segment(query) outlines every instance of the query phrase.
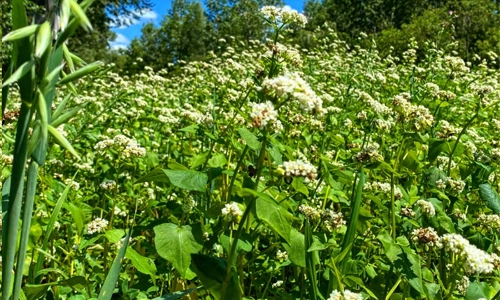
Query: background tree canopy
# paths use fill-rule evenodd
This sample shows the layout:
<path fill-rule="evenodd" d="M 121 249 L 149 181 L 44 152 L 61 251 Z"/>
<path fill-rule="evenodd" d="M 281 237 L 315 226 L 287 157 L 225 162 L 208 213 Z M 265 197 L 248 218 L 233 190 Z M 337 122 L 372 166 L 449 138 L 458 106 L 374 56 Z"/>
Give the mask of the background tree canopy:
<path fill-rule="evenodd" d="M 350 46 L 375 42 L 381 54 L 399 56 L 407 49 L 411 37 L 422 49 L 427 41 L 455 52 L 469 62 L 483 57 L 500 56 L 500 0 L 375 0 L 371 1 L 355 0 L 305 0 L 304 11 L 309 20 L 306 31 L 299 34 L 291 30 L 288 34 L 288 39 L 304 48 L 314 47 L 315 42 L 306 32 L 334 29 Z M 170 68 L 180 61 L 202 60 L 212 52 L 219 53 L 229 45 L 235 48 L 244 47 L 252 40 L 264 40 L 269 32 L 260 18 L 258 11 L 263 5 L 284 5 L 282 0 L 207 0 L 203 1 L 187 0 L 173 0 L 171 7 L 158 26 L 150 23 L 143 25 L 141 37 L 134 38 L 127 49 L 111 50 L 108 43 L 116 37 L 109 27 L 125 17 L 134 17 L 134 12 L 154 8 L 150 0 L 98 0 L 92 5 L 88 14 L 95 29 L 89 34 L 82 30 L 70 44 L 70 48 L 86 61 L 102 60 L 116 63 L 121 70 L 133 73 L 147 65 L 155 69 Z M 10 1 L 2 0 L 2 35 L 10 31 Z M 8 66 L 10 49 L 8 45 L 2 45 L 2 70 Z M 26 0 L 26 4 L 32 15 L 43 12 L 43 7 Z M 236 39 L 238 44 L 231 44 Z"/>

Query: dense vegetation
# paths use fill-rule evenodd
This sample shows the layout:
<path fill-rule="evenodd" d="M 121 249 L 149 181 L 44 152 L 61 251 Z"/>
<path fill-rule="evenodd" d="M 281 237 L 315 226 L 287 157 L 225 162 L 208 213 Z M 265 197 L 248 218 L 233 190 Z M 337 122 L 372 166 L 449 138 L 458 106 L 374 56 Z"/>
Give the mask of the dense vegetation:
<path fill-rule="evenodd" d="M 355 46 L 339 37 L 344 33 L 328 28 L 303 33 L 311 21 L 296 11 L 269 6 L 259 7 L 260 29 L 269 39 L 217 36 L 218 51 L 208 52 L 200 60 L 175 58 L 182 52 L 174 52 L 172 66 L 157 70 L 138 55 L 128 64 L 137 68 L 127 76 L 115 64 L 85 63 L 66 46 L 80 27 L 88 32 L 92 26 L 85 13 L 92 1 L 62 0 L 60 35 L 55 38 L 48 22 L 29 26 L 23 0 L 12 1 L 13 31 L 3 37 L 3 44 L 11 44 L 13 53 L 2 87 L 1 187 L 2 191 L 2 299 L 329 299 L 497 299 L 500 295 L 500 117 L 500 77 L 497 54 L 493 51 L 464 60 L 458 56 L 459 44 L 439 44 L 407 38 L 404 51 L 383 54 L 374 38 L 360 33 Z M 314 43 L 305 49 L 295 42 L 307 34 Z"/>

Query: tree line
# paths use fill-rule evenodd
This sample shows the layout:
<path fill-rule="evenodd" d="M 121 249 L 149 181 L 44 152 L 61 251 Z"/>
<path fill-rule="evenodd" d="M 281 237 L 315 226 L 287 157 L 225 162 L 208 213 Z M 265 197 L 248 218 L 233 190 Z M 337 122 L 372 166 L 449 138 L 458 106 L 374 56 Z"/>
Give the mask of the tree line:
<path fill-rule="evenodd" d="M 305 30 L 289 30 L 287 40 L 303 48 L 309 49 L 315 46 L 314 36 L 321 36 L 321 32 L 332 29 L 351 46 L 377 47 L 381 54 L 399 56 L 407 49 L 411 37 L 422 49 L 427 41 L 444 48 L 468 61 L 473 61 L 479 58 L 495 57 L 500 63 L 500 0 L 305 0 L 304 13 L 308 18 L 309 22 Z M 95 30 L 91 33 L 80 32 L 71 43 L 70 48 L 86 61 L 102 60 L 116 63 L 119 68 L 129 72 L 135 72 L 147 66 L 157 69 L 170 68 L 181 61 L 203 60 L 212 53 L 219 54 L 229 46 L 245 48 L 252 40 L 264 41 L 271 31 L 258 12 L 262 6 L 269 5 L 283 6 L 284 2 L 279 0 L 174 0 L 158 26 L 151 23 L 145 24 L 139 37 L 133 39 L 127 49 L 114 50 L 109 48 L 109 41 L 115 37 L 110 24 L 116 25 L 117 16 L 135 17 L 133 12 L 143 9 L 155 9 L 149 0 L 100 0 L 93 3 L 89 14 Z M 2 35 L 9 31 L 9 0 L 2 0 Z M 39 4 L 45 0 L 25 1 L 33 15 L 44 9 Z M 8 65 L 9 53 L 8 45 L 2 45 L 2 70 Z"/>

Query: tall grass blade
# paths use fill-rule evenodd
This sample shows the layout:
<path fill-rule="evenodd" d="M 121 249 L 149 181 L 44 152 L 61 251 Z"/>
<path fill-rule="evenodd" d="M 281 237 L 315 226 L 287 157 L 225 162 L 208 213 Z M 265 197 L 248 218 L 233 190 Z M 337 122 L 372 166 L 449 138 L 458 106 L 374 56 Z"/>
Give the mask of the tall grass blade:
<path fill-rule="evenodd" d="M 87 65 L 81 68 L 74 72 L 69 74 L 63 78 L 58 82 L 58 85 L 61 85 L 69 83 L 74 81 L 89 74 L 97 69 L 103 65 L 103 63 L 99 61 Z"/>
<path fill-rule="evenodd" d="M 129 240 L 131 235 L 132 227 L 126 236 L 122 246 L 120 249 L 118 254 L 115 258 L 108 274 L 103 285 L 98 297 L 99 300 L 107 300 L 111 299 L 116 283 L 118 279 L 121 267 L 121 261 L 125 255 Z"/>
<path fill-rule="evenodd" d="M 40 58 L 51 43 L 52 42 L 52 38 L 50 25 L 48 22 L 44 22 L 39 28 L 38 32 L 36 36 L 35 57 Z"/>
<path fill-rule="evenodd" d="M 92 30 L 92 26 L 84 11 L 80 6 L 75 0 L 69 0 L 69 5 L 72 12 L 75 16 L 79 19 L 82 26 L 86 31 L 88 31 Z"/>
<path fill-rule="evenodd" d="M 358 220 L 362 197 L 363 186 L 365 182 L 366 178 L 363 166 L 362 166 L 360 171 L 359 178 L 356 188 L 355 193 L 351 199 L 355 199 L 351 203 L 351 215 L 345 237 L 344 238 L 342 246 L 342 251 L 350 247 L 354 240 Z M 348 254 L 342 261 L 342 268 L 344 268 L 348 259 L 351 257 Z"/>
<path fill-rule="evenodd" d="M 21 235 L 15 272 L 15 277 L 12 298 L 15 299 L 20 299 L 20 294 L 23 276 L 23 272 L 27 250 L 28 240 L 30 233 L 31 223 L 33 211 L 34 200 L 36 192 L 38 170 L 39 166 L 35 161 L 31 161 L 28 172 L 26 194 L 24 206 Z"/>

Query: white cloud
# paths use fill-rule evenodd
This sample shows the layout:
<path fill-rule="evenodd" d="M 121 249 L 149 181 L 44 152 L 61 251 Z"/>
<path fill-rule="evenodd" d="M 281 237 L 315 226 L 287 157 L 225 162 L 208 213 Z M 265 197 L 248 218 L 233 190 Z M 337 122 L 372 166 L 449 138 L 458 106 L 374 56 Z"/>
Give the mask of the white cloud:
<path fill-rule="evenodd" d="M 126 49 L 130 43 L 130 41 L 125 35 L 118 33 L 116 33 L 116 38 L 112 41 L 109 43 L 109 47 L 114 50 L 122 49 Z"/>
<path fill-rule="evenodd" d="M 131 16 L 120 16 L 116 17 L 111 21 L 110 26 L 116 28 L 121 29 L 138 24 L 139 23 L 143 23 L 149 20 L 154 20 L 158 18 L 158 14 L 154 11 L 149 9 L 138 10 L 133 11 Z M 139 19 L 134 18 L 134 16 L 138 17 Z"/>
<path fill-rule="evenodd" d="M 121 44 L 129 44 L 130 42 L 130 41 L 125 35 L 118 33 L 116 33 L 116 37 L 113 41 L 114 43 Z"/>

